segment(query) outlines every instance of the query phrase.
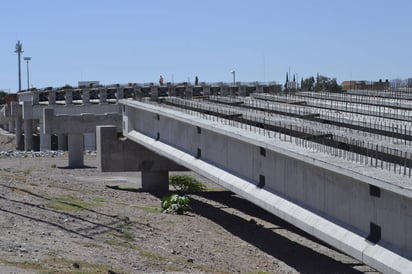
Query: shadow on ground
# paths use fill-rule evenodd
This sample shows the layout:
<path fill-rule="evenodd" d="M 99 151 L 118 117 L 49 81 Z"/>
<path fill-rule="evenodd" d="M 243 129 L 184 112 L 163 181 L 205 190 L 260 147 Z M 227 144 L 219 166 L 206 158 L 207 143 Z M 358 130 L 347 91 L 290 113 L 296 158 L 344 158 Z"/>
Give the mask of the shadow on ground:
<path fill-rule="evenodd" d="M 273 231 L 277 229 L 286 229 L 322 245 L 327 246 L 327 245 L 266 211 L 228 191 L 218 191 L 216 192 L 200 192 L 190 196 L 191 200 L 190 204 L 194 213 L 209 219 L 218 224 L 231 233 L 258 248 L 264 252 L 282 261 L 295 269 L 301 273 L 364 273 L 352 267 L 364 265 L 360 263 L 346 263 L 338 261 L 332 258 L 291 240 Z M 253 217 L 247 220 L 227 212 L 222 208 L 233 208 Z M 258 218 L 268 222 L 275 226 L 266 228 L 261 225 L 257 224 L 253 218 Z M 202 201 L 196 195 L 203 198 L 220 203 L 223 207 L 217 207 Z"/>

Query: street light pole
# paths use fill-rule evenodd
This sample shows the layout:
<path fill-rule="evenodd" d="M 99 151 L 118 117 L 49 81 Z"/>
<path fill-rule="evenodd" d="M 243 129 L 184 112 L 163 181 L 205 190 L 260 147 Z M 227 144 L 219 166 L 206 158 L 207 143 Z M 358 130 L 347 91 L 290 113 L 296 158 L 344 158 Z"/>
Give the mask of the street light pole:
<path fill-rule="evenodd" d="M 19 54 L 18 55 L 18 71 L 19 87 L 19 91 L 21 91 L 21 53 L 23 53 L 22 46 L 22 45 L 19 40 L 18 41 L 15 47 L 15 53 Z"/>
<path fill-rule="evenodd" d="M 231 72 L 233 75 L 233 85 L 235 85 L 235 70 L 232 70 Z"/>
<path fill-rule="evenodd" d="M 28 91 L 30 86 L 29 77 L 29 62 L 31 59 L 31 57 L 24 57 L 25 62 L 26 60 L 27 66 L 27 89 Z"/>

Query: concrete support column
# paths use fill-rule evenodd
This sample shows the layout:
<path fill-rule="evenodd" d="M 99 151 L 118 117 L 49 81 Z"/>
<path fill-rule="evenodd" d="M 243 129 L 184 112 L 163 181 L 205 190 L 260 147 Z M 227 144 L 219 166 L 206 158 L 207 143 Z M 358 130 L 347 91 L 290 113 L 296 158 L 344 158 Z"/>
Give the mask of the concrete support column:
<path fill-rule="evenodd" d="M 150 90 L 151 90 L 151 101 L 156 101 L 158 98 L 158 87 L 156 86 L 152 86 Z"/>
<path fill-rule="evenodd" d="M 192 86 L 188 86 L 187 88 L 186 86 L 185 94 L 185 98 L 191 99 L 193 96 L 193 88 Z"/>
<path fill-rule="evenodd" d="M 108 103 L 107 102 L 107 89 L 103 88 L 99 89 L 99 99 L 100 101 L 99 100 L 100 104 Z"/>
<path fill-rule="evenodd" d="M 116 90 L 116 97 L 117 101 L 124 98 L 124 91 L 123 87 L 118 87 Z"/>
<path fill-rule="evenodd" d="M 74 168 L 83 167 L 84 165 L 84 159 L 83 150 L 84 152 L 83 145 L 83 135 L 81 134 L 69 134 L 68 137 L 68 148 L 69 166 L 70 168 Z"/>
<path fill-rule="evenodd" d="M 161 192 L 170 190 L 169 189 L 169 184 L 168 171 L 142 171 L 141 174 L 141 178 L 142 190 L 149 191 L 161 191 Z"/>
<path fill-rule="evenodd" d="M 133 89 L 134 95 L 136 100 L 141 100 L 142 98 L 142 92 L 140 87 L 134 87 Z"/>
<path fill-rule="evenodd" d="M 210 95 L 210 89 L 211 91 L 210 87 L 211 86 L 203 86 L 203 95 Z"/>
<path fill-rule="evenodd" d="M 32 119 L 24 119 L 24 150 L 29 151 L 31 151 L 33 148 L 33 128 Z"/>
<path fill-rule="evenodd" d="M 11 133 L 15 133 L 15 121 L 13 120 L 9 120 L 8 125 L 10 134 Z"/>
<path fill-rule="evenodd" d="M 22 118 L 20 116 L 16 116 L 15 119 L 15 123 L 16 131 L 15 136 L 16 134 L 15 142 L 16 140 L 16 149 L 19 150 L 23 149 L 22 146 Z"/>
<path fill-rule="evenodd" d="M 85 104 L 85 105 L 90 103 L 90 90 L 83 90 L 82 92 L 82 96 L 83 104 Z"/>
<path fill-rule="evenodd" d="M 247 96 L 246 95 L 246 86 L 242 85 L 240 86 L 239 87 L 239 95 L 243 97 Z"/>
<path fill-rule="evenodd" d="M 65 151 L 67 150 L 67 135 L 63 134 L 59 134 L 57 135 L 58 141 L 58 150 Z"/>
<path fill-rule="evenodd" d="M 54 90 L 50 90 L 48 96 L 49 94 L 48 103 L 49 101 L 49 106 L 57 104 L 56 103 L 56 90 L 52 89 Z"/>
<path fill-rule="evenodd" d="M 41 118 L 39 125 L 40 127 L 40 151 L 44 151 L 51 150 L 51 134 L 45 134 L 44 131 L 44 126 Z"/>
<path fill-rule="evenodd" d="M 226 96 L 229 94 L 229 88 L 226 86 L 220 86 L 220 89 L 221 95 Z"/>
<path fill-rule="evenodd" d="M 92 151 L 96 150 L 96 134 L 94 133 L 85 133 L 84 136 L 84 147 L 85 151 Z"/>
<path fill-rule="evenodd" d="M 39 103 L 39 93 L 37 92 L 32 92 L 32 104 L 34 105 L 38 105 Z"/>
<path fill-rule="evenodd" d="M 65 101 L 66 105 L 71 105 L 73 101 L 73 91 L 70 89 L 66 90 L 65 91 Z"/>

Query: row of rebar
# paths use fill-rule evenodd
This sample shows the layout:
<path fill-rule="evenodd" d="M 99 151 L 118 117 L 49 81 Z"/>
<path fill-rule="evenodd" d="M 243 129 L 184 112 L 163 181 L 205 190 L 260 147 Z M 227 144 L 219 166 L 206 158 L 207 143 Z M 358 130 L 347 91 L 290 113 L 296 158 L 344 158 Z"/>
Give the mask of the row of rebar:
<path fill-rule="evenodd" d="M 198 101 L 175 98 L 167 98 L 165 101 L 176 108 L 190 115 L 196 116 L 204 119 L 245 130 L 271 138 L 275 138 L 318 152 L 322 152 L 345 160 L 391 171 L 398 174 L 405 175 L 410 177 L 412 164 L 412 153 L 401 148 L 395 148 L 372 142 L 351 137 L 334 134 L 327 130 L 316 130 L 312 128 L 310 124 L 294 125 L 283 121 L 277 120 L 277 115 L 271 114 L 261 110 L 251 110 L 240 113 L 235 104 L 239 104 L 239 100 L 232 106 L 206 103 L 205 101 Z M 400 144 L 404 144 L 404 140 L 392 138 L 398 140 Z M 316 140 L 316 136 L 321 136 L 317 139 Z M 376 134 L 368 133 L 375 136 Z"/>

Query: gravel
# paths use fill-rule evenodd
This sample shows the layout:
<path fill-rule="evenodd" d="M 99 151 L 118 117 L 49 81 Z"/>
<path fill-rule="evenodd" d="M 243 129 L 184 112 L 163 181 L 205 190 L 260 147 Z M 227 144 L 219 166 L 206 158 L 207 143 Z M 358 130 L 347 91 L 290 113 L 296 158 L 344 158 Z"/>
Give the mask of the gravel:
<path fill-rule="evenodd" d="M 97 161 L 94 151 L 85 155 L 85 169 L 68 169 L 67 152 L 21 152 L 9 151 L 0 153 L 0 273 L 293 273 L 375 273 L 373 269 L 331 248 L 292 226 L 224 189 L 190 172 L 184 174 L 192 176 L 206 184 L 207 191 L 188 195 L 191 201 L 192 212 L 184 215 L 161 214 L 160 199 L 166 193 L 140 192 L 140 176 L 139 172 L 101 173 L 96 169 Z"/>

